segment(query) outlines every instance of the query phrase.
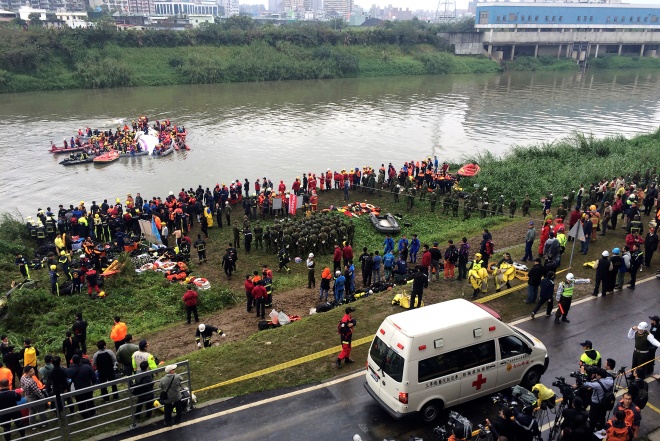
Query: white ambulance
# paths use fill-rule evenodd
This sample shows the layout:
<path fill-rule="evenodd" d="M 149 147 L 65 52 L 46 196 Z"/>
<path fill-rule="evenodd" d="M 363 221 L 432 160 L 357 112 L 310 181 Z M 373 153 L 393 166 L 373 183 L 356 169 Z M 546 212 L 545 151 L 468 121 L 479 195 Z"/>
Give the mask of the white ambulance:
<path fill-rule="evenodd" d="M 365 387 L 369 393 L 389 414 L 398 419 L 410 415 L 419 415 L 426 423 L 435 420 L 443 409 L 520 384 L 528 388 L 538 383 L 549 362 L 546 349 L 540 340 L 525 332 L 502 322 L 485 307 L 462 299 L 457 299 L 392 315 L 386 318 L 380 326 L 371 345 L 368 358 Z"/>

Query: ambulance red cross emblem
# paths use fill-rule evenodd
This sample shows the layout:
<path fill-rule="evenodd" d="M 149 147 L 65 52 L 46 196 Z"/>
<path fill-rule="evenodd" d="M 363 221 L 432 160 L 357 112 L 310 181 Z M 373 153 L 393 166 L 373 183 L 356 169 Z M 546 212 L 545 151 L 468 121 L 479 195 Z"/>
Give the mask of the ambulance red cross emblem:
<path fill-rule="evenodd" d="M 487 378 L 483 378 L 482 374 L 479 374 L 476 380 L 472 382 L 472 386 L 476 388 L 476 390 L 480 390 L 482 385 L 487 382 Z"/>

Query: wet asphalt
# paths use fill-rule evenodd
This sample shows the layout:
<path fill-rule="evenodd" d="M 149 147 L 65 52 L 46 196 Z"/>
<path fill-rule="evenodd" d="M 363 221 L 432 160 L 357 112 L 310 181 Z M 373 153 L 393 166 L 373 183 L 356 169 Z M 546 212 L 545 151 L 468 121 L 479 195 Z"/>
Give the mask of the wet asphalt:
<path fill-rule="evenodd" d="M 408 441 L 413 434 L 427 441 L 434 441 L 433 428 L 443 421 L 427 426 L 415 418 L 396 421 L 380 408 L 364 389 L 364 371 L 357 371 L 355 375 L 333 380 L 327 383 L 247 395 L 198 409 L 185 415 L 183 424 L 164 432 L 161 422 L 136 429 L 112 438 L 118 440 L 135 439 L 164 441 L 199 440 L 247 441 L 256 440 L 289 440 L 350 441 L 356 433 L 365 441 L 397 440 Z M 660 314 L 660 281 L 654 278 L 638 284 L 635 291 L 624 289 L 606 297 L 591 298 L 573 306 L 569 314 L 570 323 L 555 324 L 552 317 L 546 317 L 543 312 L 533 320 L 522 319 L 514 323 L 520 328 L 533 334 L 546 345 L 550 359 L 548 370 L 541 379 L 548 387 L 558 375 L 570 380 L 569 373 L 578 369 L 578 360 L 582 350 L 579 343 L 588 338 L 604 358 L 615 358 L 618 367 L 631 365 L 633 342 L 627 339 L 627 332 L 630 327 L 648 319 L 650 315 Z M 488 397 L 452 408 L 475 423 L 497 416 L 497 408 Z M 660 414 L 647 406 L 642 412 L 641 435 L 660 427 Z M 649 404 L 660 407 L 660 383 L 653 380 L 649 385 Z M 660 368 L 656 365 L 655 373 L 660 372 Z"/>

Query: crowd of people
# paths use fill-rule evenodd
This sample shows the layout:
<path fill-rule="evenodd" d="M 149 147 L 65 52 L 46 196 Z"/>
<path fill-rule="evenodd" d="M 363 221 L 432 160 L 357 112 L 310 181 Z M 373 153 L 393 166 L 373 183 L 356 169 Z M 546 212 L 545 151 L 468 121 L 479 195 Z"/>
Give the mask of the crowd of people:
<path fill-rule="evenodd" d="M 85 159 L 103 154 L 113 150 L 125 154 L 133 154 L 141 152 L 143 148 L 138 141 L 140 134 L 154 133 L 158 138 L 158 143 L 153 150 L 161 152 L 176 143 L 183 144 L 187 132 L 184 126 L 178 127 L 167 119 L 163 121 L 156 120 L 153 125 L 149 125 L 149 118 L 141 115 L 137 120 L 133 120 L 130 124 L 118 125 L 114 134 L 112 129 L 102 131 L 88 127 L 84 129 L 79 129 L 76 138 L 63 139 L 63 146 L 58 147 L 51 140 L 51 152 L 59 149 L 70 150 L 69 160 Z"/>

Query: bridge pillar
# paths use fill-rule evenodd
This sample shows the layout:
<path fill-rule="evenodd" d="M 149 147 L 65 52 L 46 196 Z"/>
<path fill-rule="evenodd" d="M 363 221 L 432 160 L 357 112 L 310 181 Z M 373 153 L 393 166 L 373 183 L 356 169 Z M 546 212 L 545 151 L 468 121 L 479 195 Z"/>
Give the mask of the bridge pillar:
<path fill-rule="evenodd" d="M 596 45 L 595 58 L 599 57 L 598 56 L 599 48 L 599 44 Z"/>
<path fill-rule="evenodd" d="M 623 44 L 620 44 L 618 50 L 618 56 L 621 56 L 622 52 L 622 50 Z"/>
<path fill-rule="evenodd" d="M 640 53 L 640 57 L 643 57 L 644 55 L 645 44 L 642 44 L 641 47 Z"/>
<path fill-rule="evenodd" d="M 489 44 L 488 47 L 488 52 L 489 58 L 492 54 L 492 45 Z"/>
<path fill-rule="evenodd" d="M 537 58 L 538 57 L 538 53 L 539 45 L 536 45 L 535 47 L 534 58 Z"/>
<path fill-rule="evenodd" d="M 511 52 L 511 58 L 509 58 L 513 61 L 514 59 L 516 44 L 512 45 Z"/>
<path fill-rule="evenodd" d="M 561 56 L 562 46 L 562 44 L 559 44 L 558 52 L 557 57 L 558 58 L 562 57 Z"/>

